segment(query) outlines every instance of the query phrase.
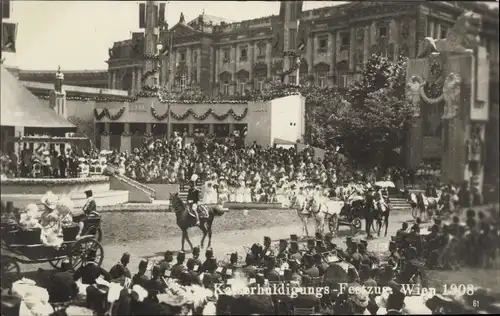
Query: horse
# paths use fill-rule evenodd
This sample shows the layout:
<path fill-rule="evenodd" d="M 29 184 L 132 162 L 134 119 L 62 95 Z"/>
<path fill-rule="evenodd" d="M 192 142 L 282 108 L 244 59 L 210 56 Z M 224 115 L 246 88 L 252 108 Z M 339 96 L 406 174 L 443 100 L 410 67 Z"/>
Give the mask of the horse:
<path fill-rule="evenodd" d="M 196 226 L 196 219 L 194 215 L 192 215 L 187 205 L 180 197 L 178 193 L 172 193 L 170 196 L 170 207 L 175 211 L 177 225 L 181 229 L 182 233 L 181 250 L 184 251 L 185 240 L 187 241 L 192 251 L 193 247 L 188 235 L 188 229 Z M 209 217 L 199 217 L 200 223 L 198 226 L 203 232 L 203 236 L 201 240 L 200 248 L 204 248 L 204 242 L 207 235 L 208 235 L 208 247 L 211 247 L 212 229 L 213 222 L 216 216 L 222 216 L 225 211 L 218 205 L 207 206 L 205 205 L 199 205 L 198 208 L 204 208 Z"/>
<path fill-rule="evenodd" d="M 308 214 L 306 209 L 307 205 L 307 199 L 305 196 L 296 194 L 289 197 L 289 205 L 290 209 L 296 210 L 299 217 L 303 225 L 302 230 L 303 237 L 305 232 L 305 236 L 309 237 L 308 226 L 308 219 L 310 215 L 311 214 Z"/>
<path fill-rule="evenodd" d="M 417 219 L 417 208 L 420 212 L 418 217 L 422 219 L 422 215 L 426 215 L 428 217 L 432 216 L 432 211 L 435 210 L 437 211 L 438 209 L 440 198 L 440 193 L 437 198 L 435 197 L 426 197 L 424 193 L 420 192 L 421 193 L 408 192 L 408 200 L 412 208 L 412 216 Z"/>
<path fill-rule="evenodd" d="M 325 219 L 329 213 L 328 206 L 317 196 L 310 197 L 308 202 L 306 208 L 314 217 L 315 221 L 315 229 L 316 233 L 320 232 L 322 235 L 324 231 L 324 227 Z M 337 213 L 332 215 L 337 217 Z"/>

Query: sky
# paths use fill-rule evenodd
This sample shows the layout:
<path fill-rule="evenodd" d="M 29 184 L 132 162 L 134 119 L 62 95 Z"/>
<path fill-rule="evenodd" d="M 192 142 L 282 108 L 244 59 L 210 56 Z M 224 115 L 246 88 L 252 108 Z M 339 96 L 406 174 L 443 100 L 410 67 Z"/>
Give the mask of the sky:
<path fill-rule="evenodd" d="M 67 70 L 102 70 L 107 69 L 108 50 L 114 42 L 129 39 L 132 32 L 139 32 L 139 2 L 133 1 L 68 1 L 11 1 L 11 18 L 3 22 L 13 22 L 18 23 L 16 54 L 4 53 L 5 65 L 17 67 L 24 70 L 57 70 L 59 65 L 62 71 Z M 181 11 L 188 22 L 200 15 L 204 9 L 205 14 L 213 15 L 235 21 L 250 19 L 271 15 L 278 15 L 280 2 L 256 1 L 247 2 L 243 1 L 170 1 L 167 5 L 166 19 L 170 26 L 178 23 Z M 346 2 L 319 1 L 304 1 L 304 10 L 340 4 Z"/>

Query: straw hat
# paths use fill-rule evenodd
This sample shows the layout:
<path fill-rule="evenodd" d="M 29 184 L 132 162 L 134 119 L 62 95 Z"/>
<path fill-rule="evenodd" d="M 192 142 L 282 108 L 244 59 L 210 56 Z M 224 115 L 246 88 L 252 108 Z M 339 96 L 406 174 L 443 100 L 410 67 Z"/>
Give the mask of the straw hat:
<path fill-rule="evenodd" d="M 48 208 L 52 210 L 53 210 L 56 208 L 58 201 L 58 197 L 55 195 L 50 191 L 48 191 L 41 199 L 41 203 Z"/>

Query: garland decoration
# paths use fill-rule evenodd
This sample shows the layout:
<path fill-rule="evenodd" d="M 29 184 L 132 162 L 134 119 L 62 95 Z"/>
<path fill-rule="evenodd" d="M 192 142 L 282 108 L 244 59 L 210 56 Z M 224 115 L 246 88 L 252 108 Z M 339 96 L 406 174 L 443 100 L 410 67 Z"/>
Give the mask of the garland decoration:
<path fill-rule="evenodd" d="M 125 110 L 125 106 L 122 106 L 119 111 L 115 114 L 114 115 L 110 113 L 109 109 L 105 108 L 99 113 L 98 109 L 94 109 L 94 115 L 96 119 L 96 120 L 100 120 L 105 116 L 110 120 L 114 121 L 117 120 L 124 114 Z"/>
<path fill-rule="evenodd" d="M 235 113 L 233 109 L 229 109 L 225 114 L 218 115 L 213 109 L 209 109 L 204 113 L 200 115 L 196 113 L 193 109 L 189 109 L 182 114 L 177 114 L 170 110 L 171 117 L 178 121 L 182 121 L 191 116 L 197 120 L 203 121 L 211 115 L 217 120 L 222 121 L 226 119 L 231 115 L 235 121 L 240 121 L 244 119 L 248 113 L 248 108 L 244 108 L 246 109 L 239 115 Z M 158 114 L 154 106 L 155 105 L 151 105 L 151 112 L 154 118 L 160 121 L 165 120 L 168 116 L 168 110 L 163 114 Z"/>
<path fill-rule="evenodd" d="M 441 84 L 433 83 L 425 83 L 423 87 L 420 88 L 420 95 L 423 100 L 427 103 L 432 104 L 436 104 L 444 100 L 443 86 Z"/>
<path fill-rule="evenodd" d="M 281 77 L 281 81 L 283 81 L 285 77 L 285 76 L 290 75 L 297 71 L 297 69 L 299 69 L 301 62 L 304 58 L 300 56 L 300 55 L 292 51 L 286 51 L 282 53 L 282 58 L 287 57 L 291 57 L 297 61 L 290 69 L 281 71 L 277 74 Z"/>

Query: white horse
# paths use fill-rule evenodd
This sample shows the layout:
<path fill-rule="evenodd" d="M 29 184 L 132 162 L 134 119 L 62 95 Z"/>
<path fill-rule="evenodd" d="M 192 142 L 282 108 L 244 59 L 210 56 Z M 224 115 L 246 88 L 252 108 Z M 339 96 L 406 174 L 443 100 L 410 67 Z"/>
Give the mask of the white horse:
<path fill-rule="evenodd" d="M 307 209 L 307 202 L 308 204 L 307 198 L 303 195 L 296 194 L 291 196 L 290 197 L 288 206 L 292 209 L 297 210 L 297 213 L 303 225 L 302 230 L 302 236 L 306 236 L 309 237 L 308 226 L 308 218 L 310 217 L 310 213 Z"/>
<path fill-rule="evenodd" d="M 439 205 L 438 205 L 442 194 L 438 191 L 438 197 L 426 197 L 424 193 L 416 193 L 410 192 L 409 194 L 408 201 L 412 208 L 412 215 L 416 220 L 417 216 L 417 210 L 421 211 L 418 217 L 424 220 L 423 217 L 427 219 L 432 216 L 432 212 L 438 210 Z"/>
<path fill-rule="evenodd" d="M 315 232 L 323 234 L 324 230 L 325 219 L 326 219 L 328 213 L 328 207 L 323 199 L 317 196 L 313 196 L 309 198 L 306 209 L 309 214 L 307 217 L 308 218 L 314 215 L 315 223 Z M 307 223 L 307 218 L 306 220 Z"/>

